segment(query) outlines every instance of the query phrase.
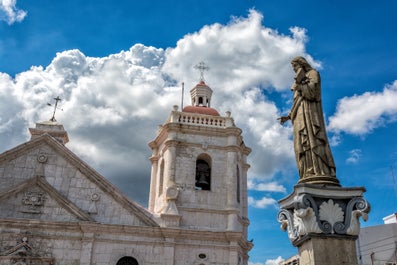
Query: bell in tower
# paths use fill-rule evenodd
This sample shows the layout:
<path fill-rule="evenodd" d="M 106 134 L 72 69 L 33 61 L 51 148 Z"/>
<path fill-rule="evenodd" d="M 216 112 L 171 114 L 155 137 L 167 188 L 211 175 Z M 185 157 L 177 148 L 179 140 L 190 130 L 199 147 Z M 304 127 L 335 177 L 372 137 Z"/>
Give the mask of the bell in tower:
<path fill-rule="evenodd" d="M 195 186 L 196 190 L 210 190 L 210 168 L 207 162 L 203 160 L 197 160 L 196 167 L 196 181 Z"/>

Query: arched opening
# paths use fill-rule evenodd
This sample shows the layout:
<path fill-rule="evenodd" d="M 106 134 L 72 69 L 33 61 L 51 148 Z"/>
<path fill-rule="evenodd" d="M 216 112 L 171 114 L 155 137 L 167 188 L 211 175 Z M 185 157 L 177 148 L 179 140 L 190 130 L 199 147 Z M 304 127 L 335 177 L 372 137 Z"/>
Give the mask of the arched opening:
<path fill-rule="evenodd" d="M 206 155 L 202 155 L 197 158 L 196 163 L 195 185 L 195 189 L 198 190 L 210 190 L 211 188 L 211 166 L 210 159 L 211 158 Z"/>
<path fill-rule="evenodd" d="M 204 98 L 200 97 L 199 96 L 198 101 L 199 106 L 202 105 L 203 105 L 203 99 Z"/>
<path fill-rule="evenodd" d="M 137 260 L 134 258 L 129 256 L 125 256 L 118 260 L 117 264 L 115 265 L 139 265 Z"/>

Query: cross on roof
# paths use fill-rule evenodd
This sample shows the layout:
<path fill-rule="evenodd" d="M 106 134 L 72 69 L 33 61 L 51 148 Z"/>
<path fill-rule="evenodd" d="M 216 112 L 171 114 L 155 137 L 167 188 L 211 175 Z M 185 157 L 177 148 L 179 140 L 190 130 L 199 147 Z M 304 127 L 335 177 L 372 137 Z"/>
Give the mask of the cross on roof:
<path fill-rule="evenodd" d="M 195 64 L 194 68 L 199 70 L 200 72 L 200 81 L 204 81 L 204 71 L 211 69 L 202 61 L 200 62 L 196 65 Z"/>
<path fill-rule="evenodd" d="M 53 114 L 51 119 L 50 120 L 50 121 L 55 122 L 56 122 L 55 115 L 57 108 L 58 110 L 57 104 L 58 106 L 58 101 L 61 101 L 61 99 L 58 95 L 55 99 L 54 97 L 55 102 Z M 52 104 L 48 103 L 47 104 L 47 105 L 52 106 Z"/>

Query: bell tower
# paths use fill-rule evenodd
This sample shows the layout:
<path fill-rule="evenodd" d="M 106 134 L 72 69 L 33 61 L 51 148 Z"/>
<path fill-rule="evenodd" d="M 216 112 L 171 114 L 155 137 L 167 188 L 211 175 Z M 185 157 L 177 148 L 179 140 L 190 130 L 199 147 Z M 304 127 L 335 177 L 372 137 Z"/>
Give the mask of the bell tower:
<path fill-rule="evenodd" d="M 197 68 L 201 71 L 201 79 L 197 85 L 191 89 L 191 104 L 178 111 L 178 105 L 174 107 L 165 123 L 159 127 L 156 138 L 149 143 L 153 153 L 150 159 L 152 163 L 151 182 L 149 200 L 149 210 L 161 219 L 162 226 L 166 226 L 215 231 L 230 231 L 241 232 L 241 237 L 246 238 L 248 225 L 247 204 L 247 173 L 249 166 L 247 162 L 247 157 L 251 151 L 244 143 L 242 136 L 242 130 L 236 126 L 230 112 L 226 112 L 226 116 L 221 116 L 216 109 L 210 107 L 211 102 L 212 90 L 205 82 L 203 76 L 203 65 L 199 64 Z"/>
<path fill-rule="evenodd" d="M 186 231 L 187 235 L 195 231 L 204 236 L 208 236 L 208 242 L 225 242 L 228 250 L 229 264 L 248 264 L 248 253 L 253 245 L 247 238 L 247 232 L 249 223 L 247 208 L 247 172 L 250 166 L 247 162 L 247 157 L 251 151 L 244 143 L 241 129 L 236 126 L 230 112 L 226 112 L 225 116 L 221 116 L 217 110 L 211 107 L 212 90 L 205 82 L 203 76 L 203 65 L 199 64 L 201 73 L 201 79 L 197 85 L 190 90 L 191 104 L 178 111 L 178 106 L 174 106 L 168 118 L 163 125 L 160 125 L 155 139 L 149 143 L 152 153 L 151 159 L 152 164 L 149 203 L 149 210 L 159 221 L 160 226 L 178 229 L 173 231 Z"/>
<path fill-rule="evenodd" d="M 221 116 L 216 109 L 210 107 L 211 103 L 212 90 L 205 82 L 202 75 L 199 83 L 190 90 L 191 105 L 179 110 L 175 105 L 164 125 L 160 125 L 156 137 L 149 145 L 153 152 L 151 158 L 152 165 L 149 200 L 149 211 L 158 218 L 161 226 L 166 227 L 175 227 L 203 232 L 219 232 L 228 238 L 234 238 L 229 242 L 236 247 L 230 257 L 230 264 L 247 264 L 248 257 L 247 253 L 254 246 L 247 239 L 247 232 L 249 223 L 247 208 L 247 172 L 250 166 L 247 162 L 247 157 L 252 150 L 244 144 L 241 129 L 236 126 L 229 110 L 225 116 Z"/>

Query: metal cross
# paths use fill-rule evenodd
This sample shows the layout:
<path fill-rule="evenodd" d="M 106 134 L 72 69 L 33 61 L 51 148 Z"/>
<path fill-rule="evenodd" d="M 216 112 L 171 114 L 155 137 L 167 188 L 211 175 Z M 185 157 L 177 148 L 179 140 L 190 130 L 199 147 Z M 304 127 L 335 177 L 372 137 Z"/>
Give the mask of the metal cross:
<path fill-rule="evenodd" d="M 57 104 L 58 106 L 58 101 L 61 101 L 61 99 L 58 95 L 55 99 L 54 97 L 55 102 L 53 114 L 51 119 L 50 120 L 50 121 L 55 122 L 56 122 L 55 115 L 57 108 L 58 110 Z M 52 104 L 48 103 L 47 104 L 48 106 L 52 106 Z"/>
<path fill-rule="evenodd" d="M 194 68 L 199 70 L 200 72 L 200 81 L 204 81 L 204 71 L 211 69 L 202 61 L 200 62 L 196 65 L 195 64 Z"/>

